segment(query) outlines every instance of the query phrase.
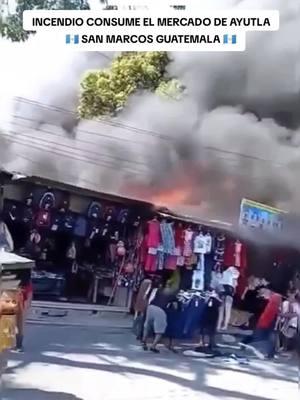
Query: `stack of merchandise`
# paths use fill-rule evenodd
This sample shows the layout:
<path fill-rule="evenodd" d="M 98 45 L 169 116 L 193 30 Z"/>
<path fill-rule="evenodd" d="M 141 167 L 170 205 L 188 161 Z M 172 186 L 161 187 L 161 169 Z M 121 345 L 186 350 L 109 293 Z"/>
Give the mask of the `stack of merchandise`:
<path fill-rule="evenodd" d="M 2 381 L 2 376 L 6 368 L 7 364 L 7 360 L 6 351 L 11 349 L 15 347 L 16 343 L 17 325 L 17 321 L 16 317 L 19 306 L 19 294 L 17 288 L 19 282 L 14 279 L 15 275 L 8 276 L 3 274 L 2 267 L 0 263 L 0 266 L 0 328 L 0 381 Z"/>

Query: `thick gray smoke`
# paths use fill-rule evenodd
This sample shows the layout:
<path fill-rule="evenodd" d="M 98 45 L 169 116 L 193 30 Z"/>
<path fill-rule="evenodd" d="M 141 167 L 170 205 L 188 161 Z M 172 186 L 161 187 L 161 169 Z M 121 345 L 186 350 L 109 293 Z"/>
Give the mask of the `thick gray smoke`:
<path fill-rule="evenodd" d="M 163 198 L 166 205 L 188 214 L 210 219 L 220 219 L 230 222 L 236 222 L 241 198 L 246 197 L 298 212 L 300 193 L 298 186 L 300 162 L 300 2 L 293 0 L 206 0 L 202 4 L 222 8 L 233 6 L 248 9 L 279 9 L 281 13 L 281 26 L 279 32 L 247 34 L 247 49 L 245 53 L 173 53 L 169 71 L 170 75 L 179 78 L 186 89 L 182 101 L 174 101 L 147 94 L 140 94 L 131 99 L 127 107 L 116 120 L 97 122 L 77 121 L 76 115 L 61 110 L 76 108 L 80 77 L 85 70 L 109 65 L 111 54 L 58 54 L 53 50 L 32 51 L 29 56 L 30 42 L 23 46 L 23 53 L 13 45 L 0 66 L 1 94 L 2 105 L 0 111 L 2 129 L 9 138 L 16 159 L 5 163 L 6 167 L 25 170 L 35 175 L 42 174 L 49 177 L 48 170 L 39 157 L 40 167 L 38 171 L 35 162 L 41 152 L 50 149 L 54 163 L 60 165 L 60 176 L 67 182 L 93 189 L 123 193 L 149 199 L 176 188 L 181 192 L 180 198 L 172 196 Z"/>

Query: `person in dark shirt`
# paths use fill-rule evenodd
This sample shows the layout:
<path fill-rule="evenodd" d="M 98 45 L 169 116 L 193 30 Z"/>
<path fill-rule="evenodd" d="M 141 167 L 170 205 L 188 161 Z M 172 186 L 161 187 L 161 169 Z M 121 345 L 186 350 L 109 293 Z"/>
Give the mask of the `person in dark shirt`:
<path fill-rule="evenodd" d="M 167 316 L 166 311 L 168 307 L 172 302 L 176 301 L 177 292 L 173 291 L 169 288 L 165 288 L 159 287 L 153 299 L 149 301 L 149 304 L 147 308 L 146 317 L 144 328 L 143 342 L 143 346 L 144 350 L 148 350 L 147 344 L 147 340 L 149 336 L 151 331 L 153 331 L 155 335 L 154 340 L 150 348 L 151 351 L 155 353 L 159 353 L 157 347 L 160 341 L 166 330 L 167 326 Z"/>

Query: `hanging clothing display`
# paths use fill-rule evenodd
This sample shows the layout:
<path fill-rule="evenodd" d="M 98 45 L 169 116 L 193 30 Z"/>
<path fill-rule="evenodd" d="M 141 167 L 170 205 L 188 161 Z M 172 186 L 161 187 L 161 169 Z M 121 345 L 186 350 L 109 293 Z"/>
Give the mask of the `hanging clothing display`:
<path fill-rule="evenodd" d="M 173 223 L 167 223 L 166 221 L 162 221 L 160 225 L 161 240 L 164 251 L 164 253 L 170 255 L 174 255 L 175 251 L 175 240 L 174 236 Z"/>
<path fill-rule="evenodd" d="M 203 291 L 204 289 L 204 271 L 202 270 L 197 270 L 199 269 L 195 270 L 194 269 L 192 280 L 192 289 L 195 290 Z"/>
<path fill-rule="evenodd" d="M 184 231 L 184 246 L 183 253 L 184 257 L 190 257 L 193 253 L 192 241 L 194 233 L 191 229 L 188 229 Z"/>
<path fill-rule="evenodd" d="M 226 243 L 226 239 L 224 235 L 222 234 L 217 236 L 215 241 L 214 256 L 214 260 L 219 263 L 222 264 L 224 260 L 225 247 Z"/>
<path fill-rule="evenodd" d="M 205 238 L 205 244 L 206 250 L 206 254 L 210 253 L 212 250 L 212 237 L 210 233 L 206 233 Z"/>
<path fill-rule="evenodd" d="M 193 250 L 195 254 L 203 254 L 207 253 L 207 243 L 206 236 L 203 235 L 203 233 L 201 233 L 195 237 L 194 240 L 194 250 Z"/>
<path fill-rule="evenodd" d="M 142 247 L 144 256 L 141 254 L 141 261 L 145 271 L 153 273 L 165 270 L 174 271 L 178 268 L 183 268 L 187 270 L 195 270 L 193 287 L 197 286 L 198 290 L 209 290 L 212 286 L 216 287 L 223 286 L 221 282 L 216 282 L 219 278 L 225 267 L 237 267 L 241 276 L 237 281 L 242 281 L 247 263 L 246 252 L 246 248 L 244 244 L 238 240 L 227 240 L 223 232 L 214 237 L 205 227 L 198 227 L 194 230 L 192 225 L 184 229 L 183 224 L 164 220 L 160 222 L 158 219 L 152 219 L 148 224 L 147 234 L 145 235 L 144 244 Z M 225 282 L 229 276 L 231 269 L 227 269 L 223 276 L 225 286 L 231 285 Z M 234 288 L 239 291 L 237 287 Z"/>
<path fill-rule="evenodd" d="M 241 268 L 239 269 L 243 269 L 247 267 L 247 251 L 246 246 L 239 241 L 230 241 L 226 246 L 225 252 L 224 255 L 224 265 L 227 266 L 235 266 Z"/>
<path fill-rule="evenodd" d="M 185 233 L 183 228 L 182 225 L 178 225 L 180 226 L 175 227 L 175 248 L 177 249 L 178 255 L 178 256 L 182 256 L 183 254 L 184 244 L 185 240 Z"/>
<path fill-rule="evenodd" d="M 154 219 L 154 220 L 148 222 L 148 231 L 147 244 L 148 248 L 156 248 L 159 246 L 160 242 L 160 224 L 158 220 Z"/>

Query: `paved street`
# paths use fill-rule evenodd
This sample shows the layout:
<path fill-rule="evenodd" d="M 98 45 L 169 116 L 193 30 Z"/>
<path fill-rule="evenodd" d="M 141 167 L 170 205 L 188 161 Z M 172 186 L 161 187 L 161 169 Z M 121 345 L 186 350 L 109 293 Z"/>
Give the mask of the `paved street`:
<path fill-rule="evenodd" d="M 143 352 L 137 345 L 129 330 L 113 328 L 43 325 L 29 325 L 25 355 L 12 354 L 5 380 L 6 387 L 2 399 L 9 400 L 149 400 L 213 400 L 217 399 L 236 400 L 281 400 L 285 398 L 290 400 L 299 399 L 299 393 L 297 387 L 297 371 L 295 367 L 265 362 L 253 362 L 245 366 L 228 364 L 219 360 L 212 361 L 194 360 L 178 355 L 171 354 L 165 349 L 158 355 Z"/>

